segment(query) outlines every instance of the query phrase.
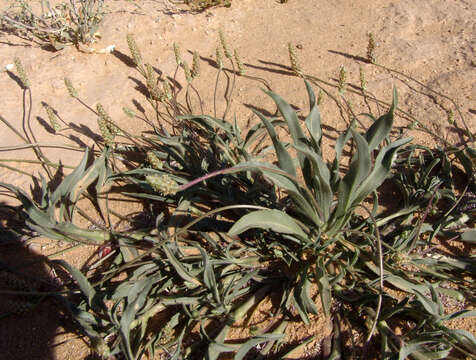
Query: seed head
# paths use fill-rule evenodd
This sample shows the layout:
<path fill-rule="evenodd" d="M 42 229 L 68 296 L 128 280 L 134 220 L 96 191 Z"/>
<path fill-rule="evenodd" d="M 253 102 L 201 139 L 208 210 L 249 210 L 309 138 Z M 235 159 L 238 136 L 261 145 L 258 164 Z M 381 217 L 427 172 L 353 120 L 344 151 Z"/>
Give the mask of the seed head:
<path fill-rule="evenodd" d="M 153 82 L 156 78 L 155 76 L 155 72 L 151 64 L 147 63 L 145 64 L 146 74 L 146 80 L 149 81 Z"/>
<path fill-rule="evenodd" d="M 455 121 L 454 117 L 454 113 L 452 109 L 448 109 L 450 110 L 447 110 L 447 120 L 450 125 L 454 125 Z"/>
<path fill-rule="evenodd" d="M 339 73 L 339 77 L 338 88 L 339 91 L 342 95 L 344 93 L 346 89 L 347 79 L 347 71 L 344 65 L 341 65 Z"/>
<path fill-rule="evenodd" d="M 172 179 L 167 175 L 150 175 L 146 177 L 146 181 L 151 185 L 154 190 L 159 192 L 165 195 L 174 195 L 179 189 L 179 185 Z"/>
<path fill-rule="evenodd" d="M 291 66 L 291 68 L 295 74 L 299 76 L 302 74 L 302 70 L 299 64 L 298 63 L 297 56 L 294 50 L 292 43 L 288 43 L 288 50 Z"/>
<path fill-rule="evenodd" d="M 106 123 L 103 119 L 99 117 L 98 119 L 98 123 L 99 129 L 106 145 L 110 147 L 114 146 L 114 137 L 115 137 L 110 131 Z"/>
<path fill-rule="evenodd" d="M 238 70 L 238 74 L 242 76 L 245 75 L 245 69 L 243 64 L 240 58 L 238 51 L 235 48 L 234 50 L 234 57 L 237 64 Z"/>
<path fill-rule="evenodd" d="M 135 41 L 133 34 L 127 34 L 127 42 L 133 61 L 136 66 L 140 66 L 142 63 L 142 57 L 139 49 Z"/>
<path fill-rule="evenodd" d="M 182 63 L 182 58 L 181 53 L 180 46 L 174 42 L 173 44 L 175 59 L 178 66 L 180 66 Z"/>
<path fill-rule="evenodd" d="M 223 57 L 221 49 L 218 45 L 216 49 L 216 62 L 219 69 L 222 70 L 223 68 Z"/>
<path fill-rule="evenodd" d="M 135 111 L 129 108 L 125 107 L 122 107 L 123 111 L 128 117 L 133 118 L 136 116 Z"/>
<path fill-rule="evenodd" d="M 192 78 L 198 78 L 200 74 L 200 56 L 198 52 L 196 50 L 193 54 L 193 59 L 191 72 Z"/>
<path fill-rule="evenodd" d="M 147 159 L 149 163 L 154 169 L 159 170 L 163 169 L 163 163 L 157 156 L 154 152 L 150 151 L 148 151 L 147 154 Z"/>
<path fill-rule="evenodd" d="M 78 98 L 79 96 L 70 79 L 66 77 L 64 78 L 64 82 L 70 96 L 74 98 Z"/>
<path fill-rule="evenodd" d="M 187 62 L 183 60 L 181 65 L 184 71 L 185 76 L 186 80 L 189 84 L 191 83 L 193 79 L 191 71 L 189 66 Z"/>
<path fill-rule="evenodd" d="M 362 66 L 360 66 L 359 69 L 360 83 L 362 91 L 365 92 L 367 89 L 367 83 L 365 75 L 365 73 Z"/>
<path fill-rule="evenodd" d="M 61 127 L 57 120 L 56 115 L 54 112 L 54 110 L 48 105 L 44 105 L 50 124 L 55 132 L 60 130 L 61 128 Z"/>
<path fill-rule="evenodd" d="M 145 64 L 146 74 L 146 80 L 147 86 L 150 96 L 153 100 L 160 101 L 162 101 L 163 97 L 163 95 L 161 92 L 158 87 L 157 77 L 153 68 L 149 63 Z"/>
<path fill-rule="evenodd" d="M 171 100 L 172 98 L 172 90 L 169 82 L 168 79 L 165 79 L 163 83 L 163 92 L 165 96 L 168 100 Z"/>
<path fill-rule="evenodd" d="M 224 35 L 222 30 L 220 30 L 219 33 L 220 42 L 221 44 L 226 58 L 232 60 L 232 55 L 230 51 Z"/>
<path fill-rule="evenodd" d="M 376 59 L 375 54 L 376 44 L 373 33 L 369 32 L 368 35 L 367 57 L 367 59 L 370 63 L 374 64 L 376 63 Z"/>
<path fill-rule="evenodd" d="M 318 106 L 322 104 L 324 96 L 324 93 L 322 89 L 320 89 L 318 94 L 317 103 Z"/>
<path fill-rule="evenodd" d="M 24 88 L 29 88 L 30 86 L 29 80 L 27 75 L 22 64 L 20 59 L 17 57 L 15 57 L 14 60 L 14 64 L 20 80 Z"/>
<path fill-rule="evenodd" d="M 119 132 L 118 128 L 114 125 L 112 120 L 106 112 L 101 104 L 98 103 L 96 107 L 98 115 L 98 125 L 102 136 L 107 146 L 114 146 L 114 141 L 115 135 Z"/>

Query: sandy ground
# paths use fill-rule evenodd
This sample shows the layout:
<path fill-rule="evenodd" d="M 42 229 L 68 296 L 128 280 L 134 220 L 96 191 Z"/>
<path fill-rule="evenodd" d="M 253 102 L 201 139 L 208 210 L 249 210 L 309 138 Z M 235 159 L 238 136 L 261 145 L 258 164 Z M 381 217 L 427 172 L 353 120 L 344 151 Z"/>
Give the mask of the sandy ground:
<path fill-rule="evenodd" d="M 0 35 L 0 64 L 2 68 L 13 62 L 14 57 L 20 58 L 30 79 L 33 99 L 31 125 L 36 141 L 50 144 L 91 145 L 99 135 L 96 116 L 68 95 L 63 80 L 65 76 L 71 79 L 83 102 L 93 107 L 100 102 L 118 124 L 134 134 L 148 128 L 141 120 L 131 120 L 124 115 L 122 107 L 138 108 L 134 104 L 142 104 L 147 115 L 153 113 L 137 88 L 138 72 L 128 63 L 126 33 L 133 33 L 145 61 L 150 63 L 165 76 L 173 76 L 176 66 L 172 45 L 174 41 L 181 46 L 184 58 L 191 64 L 193 51 L 198 51 L 202 57 L 200 78 L 193 82 L 201 94 L 205 113 L 213 114 L 213 91 L 216 75 L 214 61 L 219 29 L 223 30 L 230 45 L 239 51 L 249 76 L 266 79 L 274 91 L 305 112 L 308 106 L 304 83 L 290 73 L 287 43 L 292 42 L 304 72 L 336 85 L 340 66 L 346 66 L 349 83 L 359 86 L 359 65 L 365 71 L 369 89 L 380 99 L 390 101 L 393 86 L 397 86 L 401 108 L 407 110 L 440 135 L 459 142 L 458 135 L 448 123 L 446 111 L 453 108 L 447 99 L 430 93 L 414 82 L 403 82 L 387 71 L 365 62 L 368 32 L 373 32 L 378 44 L 376 51 L 377 62 L 416 78 L 423 84 L 456 100 L 469 127 L 474 131 L 476 127 L 476 4 L 470 0 L 394 0 L 327 1 L 309 0 L 289 0 L 285 5 L 273 0 L 233 0 L 232 8 L 218 8 L 198 14 L 184 12 L 161 1 L 118 1 L 105 1 L 109 8 L 99 30 L 102 38 L 92 47 L 99 49 L 114 44 L 116 50 L 110 54 L 83 53 L 71 46 L 59 52 L 50 52 L 10 35 Z M 38 309 L 38 316 L 19 317 L 0 327 L 0 354 L 7 359 L 91 359 L 83 342 L 66 335 L 58 338 L 59 318 L 51 309 Z M 242 127 L 250 123 L 251 108 L 273 110 L 272 102 L 261 90 L 264 84 L 248 78 L 238 78 L 232 109 Z M 22 131 L 22 92 L 13 72 L 0 72 L 0 115 Z M 329 98 L 325 98 L 321 108 L 322 118 L 329 137 L 335 138 L 346 126 Z M 71 129 L 63 130 L 60 137 L 52 135 L 44 124 L 47 118 L 42 102 L 49 104 Z M 57 149 L 45 149 L 45 153 L 51 160 L 74 166 L 82 153 Z M 28 189 L 31 179 L 1 167 L 0 180 Z M 0 123 L 0 146 L 14 146 L 22 142 L 5 126 Z M 0 159 L 35 159 L 31 151 L 0 152 Z M 4 163 L 31 173 L 39 169 L 31 164 Z M 413 134 L 421 144 L 434 144 L 434 140 L 418 131 Z M 365 109 L 361 97 L 348 95 L 357 111 Z M 225 82 L 223 77 L 219 87 L 218 109 L 224 110 L 223 94 Z M 21 328 L 17 337 L 5 336 L 4 332 L 13 327 Z M 81 255 L 73 252 L 64 257 L 79 262 Z M 184 85 L 183 73 L 179 73 L 177 80 Z M 2 196 L 2 201 L 12 201 Z"/>

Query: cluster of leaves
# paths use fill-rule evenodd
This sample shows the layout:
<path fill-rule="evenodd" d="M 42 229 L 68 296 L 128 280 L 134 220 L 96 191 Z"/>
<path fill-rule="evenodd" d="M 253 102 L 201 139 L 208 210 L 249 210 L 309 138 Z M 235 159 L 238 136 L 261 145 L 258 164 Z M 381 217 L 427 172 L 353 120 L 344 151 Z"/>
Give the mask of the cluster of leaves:
<path fill-rule="evenodd" d="M 30 41 L 34 41 L 43 46 L 47 46 L 60 50 L 68 45 L 91 44 L 94 40 L 100 23 L 104 15 L 103 0 L 70 0 L 69 3 L 63 2 L 53 7 L 48 0 L 41 0 L 41 11 L 39 14 L 32 6 L 30 2 L 23 0 L 16 0 L 0 15 L 1 23 L 1 31 L 14 34 Z"/>
<path fill-rule="evenodd" d="M 301 120 L 288 102 L 272 91 L 267 91 L 281 116 L 268 117 L 256 110 L 260 123 L 243 132 L 236 120 L 186 113 L 190 106 L 179 106 L 174 88 L 170 96 L 156 88 L 159 81 L 151 66 L 144 65 L 134 42 L 128 38 L 134 62 L 147 83 L 147 97 L 158 114 L 159 102 L 180 122 L 179 132 L 172 134 L 156 126 L 142 135 L 125 134 L 132 143 L 106 142 L 97 156 L 87 149 L 80 164 L 53 190 L 42 177 L 39 197 L 35 200 L 14 186 L 0 183 L 22 201 L 19 210 L 29 228 L 52 239 L 106 246 L 111 250 L 87 276 L 65 262 L 55 262 L 73 275 L 82 296 L 60 296 L 79 326 L 80 331 L 91 339 L 91 345 L 103 358 L 120 354 L 131 360 L 160 351 L 170 359 L 193 358 L 218 359 L 222 353 L 233 353 L 235 358 L 285 357 L 293 349 L 283 343 L 288 325 L 297 319 L 308 325 L 315 314 L 334 319 L 332 354 L 336 359 L 347 351 L 357 351 L 364 359 L 368 348 L 380 346 L 379 358 L 447 359 L 456 352 L 470 356 L 476 355 L 476 338 L 468 332 L 446 328 L 445 321 L 475 315 L 464 306 L 474 302 L 475 258 L 448 253 L 435 242 L 436 236 L 474 244 L 474 231 L 467 230 L 471 225 L 475 162 L 474 151 L 468 147 L 449 151 L 433 150 L 410 144 L 411 138 L 390 139 L 397 103 L 396 90 L 387 112 L 374 120 L 367 132 L 358 132 L 355 118 L 335 142 L 335 159 L 326 162 L 321 149 L 323 133 L 316 97 L 310 83 L 305 81 L 309 103 L 309 114 Z M 111 226 L 108 197 L 115 193 L 142 203 L 150 221 L 139 226 L 131 219 L 127 231 Z M 273 315 L 241 341 L 230 341 L 232 326 L 245 323 L 263 301 L 273 298 Z M 107 224 L 93 230 L 76 226 L 75 217 L 82 214 L 77 201 L 88 198 Z M 379 194 L 390 178 L 397 186 L 403 200 L 388 214 L 380 209 Z M 341 347 L 345 326 L 368 336 L 346 351 Z M 455 175 L 467 181 L 461 194 L 453 185 Z M 460 303 L 460 309 L 447 315 L 444 302 Z M 290 143 L 278 138 L 277 127 L 289 131 Z M 394 328 L 404 322 L 409 331 L 399 335 Z M 109 119 L 98 109 L 98 115 L 113 129 Z M 373 201 L 372 210 L 363 205 L 370 195 Z"/>

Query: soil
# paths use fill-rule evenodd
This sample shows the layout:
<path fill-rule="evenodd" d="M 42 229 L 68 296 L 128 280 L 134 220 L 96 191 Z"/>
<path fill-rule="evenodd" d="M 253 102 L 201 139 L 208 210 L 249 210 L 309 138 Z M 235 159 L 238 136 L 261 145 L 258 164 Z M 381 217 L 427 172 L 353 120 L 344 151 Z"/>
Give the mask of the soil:
<path fill-rule="evenodd" d="M 36 142 L 49 144 L 92 145 L 100 137 L 96 115 L 69 95 L 62 79 L 67 76 L 76 88 L 82 101 L 93 108 L 100 102 L 118 125 L 132 133 L 139 133 L 149 127 L 142 121 L 128 118 L 121 108 L 127 107 L 148 115 L 152 114 L 138 84 L 141 77 L 130 61 L 125 34 L 133 33 L 145 62 L 151 63 L 163 76 L 173 77 L 176 67 L 172 43 L 181 45 L 183 58 L 191 64 L 193 50 L 201 54 L 201 74 L 194 84 L 201 96 L 204 114 L 213 114 L 213 92 L 216 77 L 215 56 L 219 30 L 222 29 L 230 46 L 238 50 L 249 77 L 238 77 L 230 113 L 236 114 L 238 123 L 245 128 L 258 120 L 252 116 L 252 108 L 274 113 L 272 100 L 261 90 L 265 84 L 250 77 L 265 79 L 272 89 L 283 97 L 297 109 L 307 113 L 308 101 L 303 81 L 294 76 L 290 68 L 287 47 L 291 41 L 302 70 L 334 86 L 322 85 L 335 94 L 341 64 L 347 69 L 348 89 L 346 95 L 357 113 L 367 111 L 361 96 L 353 95 L 351 89 L 360 89 L 359 66 L 365 71 L 369 92 L 390 103 L 393 86 L 399 91 L 399 108 L 409 112 L 426 126 L 453 143 L 464 141 L 463 134 L 447 121 L 447 111 L 456 109 L 448 99 L 426 89 L 423 85 L 456 100 L 467 125 L 473 133 L 476 129 L 476 2 L 469 0 L 442 0 L 424 1 L 402 0 L 319 1 L 313 0 L 290 0 L 283 4 L 274 0 L 233 0 L 230 8 L 215 8 L 195 14 L 166 0 L 106 1 L 108 11 L 99 28 L 101 38 L 89 48 L 69 46 L 58 52 L 43 48 L 10 34 L 0 34 L 0 66 L 3 70 L 16 57 L 20 58 L 30 80 L 32 93 L 31 128 Z M 32 313 L 2 319 L 0 330 L 0 359 L 93 359 L 85 342 L 68 332 L 55 305 L 44 302 Z M 0 115 L 22 132 L 23 92 L 19 85 L 15 70 L 0 72 Z M 28 249 L 18 246 L 8 251 L 2 246 L 0 260 L 12 267 L 54 252 L 62 248 L 42 240 Z M 347 125 L 329 97 L 324 97 L 320 109 L 327 139 L 334 140 Z M 44 153 L 51 161 L 73 166 L 78 163 L 82 152 L 46 147 Z M 369 31 L 373 33 L 377 42 L 375 53 L 377 63 L 399 71 L 420 81 L 414 82 L 365 61 Z M 0 181 L 13 184 L 29 191 L 31 186 L 31 178 L 2 167 Z M 49 127 L 47 115 L 42 103 L 46 103 L 54 109 L 67 128 L 54 137 Z M 79 248 L 57 257 L 71 262 L 80 269 L 92 253 L 91 249 Z M 306 338 L 313 330 L 328 335 L 328 325 L 323 319 L 317 318 L 312 329 L 295 328 L 293 339 Z M 0 124 L 0 147 L 15 146 L 23 142 L 4 125 Z M 0 151 L 0 159 L 35 159 L 32 150 Z M 425 133 L 400 128 L 421 144 L 432 145 L 439 143 Z M 33 164 L 22 162 L 0 162 L 36 175 L 41 169 Z M 225 107 L 223 96 L 227 79 L 223 75 L 219 82 L 217 107 L 221 115 Z M 451 323 L 453 328 L 463 328 L 476 334 L 475 322 L 465 318 L 461 323 Z M 53 277 L 41 266 L 35 271 L 47 280 Z M 113 53 L 97 53 L 110 45 L 116 45 Z M 1 202 L 14 203 L 12 199 L 0 192 Z M 187 83 L 180 71 L 176 77 L 179 84 Z M 324 148 L 328 156 L 333 152 L 328 140 Z M 464 128 L 460 118 L 456 115 L 457 127 Z M 194 109 L 199 110 L 198 100 L 193 97 Z M 399 119 L 397 125 L 408 125 L 405 120 Z"/>

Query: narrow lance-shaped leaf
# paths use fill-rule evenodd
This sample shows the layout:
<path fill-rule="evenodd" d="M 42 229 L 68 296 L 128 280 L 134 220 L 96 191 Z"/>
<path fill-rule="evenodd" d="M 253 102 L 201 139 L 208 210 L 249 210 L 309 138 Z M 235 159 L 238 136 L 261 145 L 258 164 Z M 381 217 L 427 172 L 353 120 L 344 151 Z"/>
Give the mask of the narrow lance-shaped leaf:
<path fill-rule="evenodd" d="M 468 230 L 461 234 L 461 240 L 465 242 L 474 243 L 476 243 L 476 230 Z"/>
<path fill-rule="evenodd" d="M 220 301 L 220 297 L 218 292 L 218 288 L 216 282 L 216 280 L 212 265 L 210 261 L 209 257 L 205 251 L 202 247 L 198 246 L 198 248 L 202 256 L 204 264 L 203 277 L 203 281 L 204 283 L 210 291 L 212 291 L 216 301 L 218 304 Z"/>
<path fill-rule="evenodd" d="M 290 105 L 282 98 L 278 95 L 270 91 L 265 92 L 274 100 L 278 108 L 286 122 L 288 126 L 294 144 L 298 145 L 303 142 L 306 138 L 300 126 L 298 117 L 296 113 Z M 301 168 L 304 164 L 304 159 L 302 155 L 298 157 Z"/>
<path fill-rule="evenodd" d="M 358 133 L 352 130 L 352 134 L 357 146 L 356 152 L 351 163 L 348 171 L 340 183 L 338 189 L 338 205 L 333 215 L 334 216 L 333 220 L 336 221 L 345 222 L 346 217 L 348 217 L 348 212 L 352 205 L 352 199 L 354 192 L 366 177 L 368 176 L 371 163 L 369 147 L 365 139 Z"/>
<path fill-rule="evenodd" d="M 389 133 L 393 125 L 394 117 L 394 112 L 397 106 L 397 92 L 395 87 L 393 93 L 393 100 L 389 111 L 374 122 L 367 131 L 365 136 L 368 143 L 370 151 L 372 151 L 377 148 L 377 147 Z"/>
<path fill-rule="evenodd" d="M 51 203 L 54 204 L 63 197 L 71 192 L 72 190 L 83 176 L 89 156 L 89 150 L 87 147 L 84 155 L 79 165 L 75 168 L 73 172 L 67 176 L 65 178 L 54 192 L 51 197 Z"/>
<path fill-rule="evenodd" d="M 298 300 L 303 310 L 307 313 L 318 315 L 318 310 L 316 305 L 310 296 L 310 292 L 309 285 L 310 287 L 310 282 L 307 276 L 307 271 L 306 271 L 300 280 L 300 283 L 298 287 L 299 291 L 299 295 L 298 293 L 299 298 Z"/>
<path fill-rule="evenodd" d="M 66 269 L 70 273 L 73 278 L 78 284 L 82 292 L 86 297 L 88 301 L 90 307 L 94 308 L 93 304 L 93 300 L 96 294 L 95 290 L 84 275 L 78 270 L 73 266 L 63 260 L 51 260 L 56 263 L 57 263 Z"/>
<path fill-rule="evenodd" d="M 309 82 L 305 79 L 305 83 L 308 94 L 310 106 L 310 111 L 308 115 L 305 120 L 306 126 L 313 141 L 313 147 L 316 152 L 320 153 L 320 147 L 322 135 L 322 130 L 320 118 L 320 114 L 318 108 L 316 104 L 316 98 L 312 87 Z"/>
<path fill-rule="evenodd" d="M 335 158 L 332 165 L 332 180 L 331 185 L 333 188 L 340 183 L 340 176 L 339 171 L 340 161 L 345 144 L 348 142 L 352 135 L 352 123 L 349 128 L 342 134 L 337 138 L 335 145 Z"/>
<path fill-rule="evenodd" d="M 402 146 L 410 142 L 413 138 L 407 138 L 405 139 L 401 139 L 392 143 L 380 151 L 375 161 L 374 168 L 358 189 L 353 194 L 351 199 L 352 203 L 360 203 L 369 194 L 380 186 L 386 178 L 390 171 L 398 150 Z"/>
<path fill-rule="evenodd" d="M 236 360 L 242 360 L 251 349 L 257 345 L 265 342 L 278 340 L 285 336 L 281 334 L 264 334 L 259 337 L 255 338 L 249 340 L 240 347 L 234 358 Z"/>
<path fill-rule="evenodd" d="M 330 183 L 330 174 L 329 170 L 327 166 L 320 155 L 309 150 L 301 146 L 295 146 L 296 150 L 305 155 L 313 165 L 314 169 L 314 172 L 317 177 L 318 188 L 316 190 L 315 188 L 318 204 L 322 212 L 323 220 L 325 222 L 329 219 L 332 202 L 333 198 L 333 194 Z"/>
<path fill-rule="evenodd" d="M 263 114 L 258 111 L 253 111 L 261 120 L 265 126 L 270 136 L 278 158 L 280 168 L 288 173 L 293 176 L 296 176 L 296 172 L 293 161 L 291 157 L 287 151 L 282 143 L 278 138 L 275 130 L 271 123 L 266 118 Z"/>
<path fill-rule="evenodd" d="M 178 275 L 184 280 L 197 285 L 201 285 L 200 281 L 193 277 L 194 276 L 189 275 L 187 271 L 179 261 L 173 254 L 170 250 L 167 245 L 163 245 L 163 249 L 168 259 L 177 272 Z"/>
<path fill-rule="evenodd" d="M 274 232 L 293 235 L 303 240 L 307 240 L 307 235 L 299 226 L 292 217 L 281 211 L 273 209 L 274 210 L 262 210 L 254 211 L 244 216 L 237 221 L 228 232 L 228 236 L 236 236 L 250 229 L 257 228 Z"/>
<path fill-rule="evenodd" d="M 332 303 L 332 299 L 331 290 L 327 274 L 324 265 L 323 260 L 321 257 L 316 265 L 316 277 L 322 304 L 326 317 L 330 317 L 330 312 Z"/>

